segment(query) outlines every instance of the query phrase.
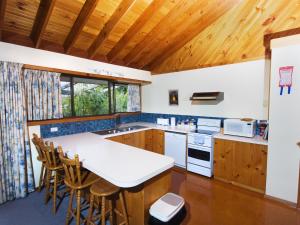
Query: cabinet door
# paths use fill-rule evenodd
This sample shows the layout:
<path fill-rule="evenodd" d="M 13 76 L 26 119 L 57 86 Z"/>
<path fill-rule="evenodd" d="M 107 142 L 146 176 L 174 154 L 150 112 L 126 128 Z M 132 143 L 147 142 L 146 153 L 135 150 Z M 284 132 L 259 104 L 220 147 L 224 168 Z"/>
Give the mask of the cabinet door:
<path fill-rule="evenodd" d="M 153 131 L 152 129 L 150 130 L 146 130 L 145 133 L 145 150 L 152 151 L 153 151 Z"/>
<path fill-rule="evenodd" d="M 137 132 L 133 133 L 133 146 L 139 148 L 145 149 L 145 131 L 139 131 L 141 132 Z"/>
<path fill-rule="evenodd" d="M 119 136 L 114 136 L 107 139 L 117 142 L 122 143 L 123 143 L 123 135 L 117 135 Z"/>
<path fill-rule="evenodd" d="M 254 145 L 253 143 L 252 150 L 252 169 L 251 186 L 254 188 L 262 190 L 264 193 L 266 186 L 266 180 L 267 160 L 267 146 L 265 145 Z"/>
<path fill-rule="evenodd" d="M 252 167 L 253 167 L 252 162 L 252 146 L 250 143 L 238 142 L 234 142 L 235 145 L 233 157 L 234 157 L 233 177 L 233 181 L 239 184 L 249 186 L 251 185 Z"/>
<path fill-rule="evenodd" d="M 235 142 L 234 159 L 234 170 L 233 181 L 239 184 L 244 185 L 254 190 L 261 192 L 265 192 L 266 178 L 267 156 L 267 146 L 256 144 L 237 142 Z"/>
<path fill-rule="evenodd" d="M 164 154 L 164 131 L 158 130 L 153 130 L 153 152 L 159 153 L 160 154 Z"/>
<path fill-rule="evenodd" d="M 123 143 L 131 146 L 134 146 L 134 134 L 132 133 L 127 134 L 122 135 L 123 137 Z"/>
<path fill-rule="evenodd" d="M 233 166 L 233 160 L 234 142 L 225 140 L 217 139 L 215 139 L 214 150 L 214 175 L 215 177 L 226 181 L 230 181 L 232 180 Z"/>

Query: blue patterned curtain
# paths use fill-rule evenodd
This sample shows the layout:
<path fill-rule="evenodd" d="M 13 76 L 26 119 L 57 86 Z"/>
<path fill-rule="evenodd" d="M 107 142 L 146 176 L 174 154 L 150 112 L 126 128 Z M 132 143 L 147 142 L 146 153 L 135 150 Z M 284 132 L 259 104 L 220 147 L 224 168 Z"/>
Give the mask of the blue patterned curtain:
<path fill-rule="evenodd" d="M 25 92 L 27 97 L 27 112 L 28 120 L 45 120 L 49 119 L 62 118 L 62 100 L 61 96 L 60 75 L 59 73 L 44 71 L 32 70 L 24 69 L 25 88 Z"/>
<path fill-rule="evenodd" d="M 16 198 L 25 197 L 27 193 L 34 190 L 34 185 L 32 169 L 30 147 L 28 137 L 25 97 L 24 92 L 24 85 L 22 75 L 21 76 L 22 65 L 17 63 L 4 62 L 0 62 L 0 122 L 1 120 L 0 129 L 0 204 Z"/>
<path fill-rule="evenodd" d="M 141 111 L 141 107 L 140 102 L 141 104 L 140 93 L 140 86 L 138 85 L 128 85 L 128 93 L 127 110 L 128 112 L 132 112 Z"/>

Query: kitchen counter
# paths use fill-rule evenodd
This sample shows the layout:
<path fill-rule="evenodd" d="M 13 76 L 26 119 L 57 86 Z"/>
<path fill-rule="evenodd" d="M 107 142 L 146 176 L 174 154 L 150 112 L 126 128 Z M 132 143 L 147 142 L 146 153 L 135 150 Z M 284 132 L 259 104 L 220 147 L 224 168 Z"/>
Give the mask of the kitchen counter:
<path fill-rule="evenodd" d="M 172 158 L 127 145 L 104 139 L 109 135 L 99 135 L 92 133 L 82 133 L 78 134 L 70 135 L 46 139 L 46 141 L 53 142 L 55 146 L 60 145 L 70 158 L 77 154 L 82 162 L 84 167 L 89 170 L 108 181 L 120 187 L 127 188 L 136 186 L 173 167 L 174 161 Z M 121 135 L 119 133 L 114 135 Z"/>
<path fill-rule="evenodd" d="M 100 135 L 92 133 L 82 133 L 78 134 L 70 135 L 46 139 L 46 141 L 52 141 L 56 147 L 60 145 L 70 158 L 78 154 L 83 167 L 117 186 L 124 188 L 124 195 L 126 204 L 126 208 L 129 220 L 129 224 L 134 225 L 148 225 L 149 211 L 151 204 L 171 190 L 171 169 L 174 165 L 174 159 L 166 156 L 109 140 L 106 139 L 108 135 Z M 115 206 L 120 210 L 120 205 Z M 119 132 L 117 135 L 124 134 Z M 134 132 L 141 130 L 129 131 Z"/>
<path fill-rule="evenodd" d="M 190 132 L 190 130 L 182 128 L 169 126 L 158 125 L 154 123 L 140 122 L 136 122 L 132 123 L 129 123 L 123 124 L 119 127 L 122 128 L 132 126 L 144 126 L 145 128 L 133 130 L 128 131 L 124 132 L 114 133 L 113 134 L 101 135 L 103 138 L 107 138 L 116 136 L 126 134 L 143 131 L 152 129 L 156 129 L 165 131 L 169 131 L 174 132 L 186 134 Z"/>
<path fill-rule="evenodd" d="M 268 141 L 263 139 L 261 136 L 257 135 L 252 138 L 229 135 L 224 134 L 221 132 L 222 133 L 215 134 L 214 137 L 215 138 L 219 139 L 230 140 L 234 141 L 250 143 L 264 145 L 268 145 Z"/>

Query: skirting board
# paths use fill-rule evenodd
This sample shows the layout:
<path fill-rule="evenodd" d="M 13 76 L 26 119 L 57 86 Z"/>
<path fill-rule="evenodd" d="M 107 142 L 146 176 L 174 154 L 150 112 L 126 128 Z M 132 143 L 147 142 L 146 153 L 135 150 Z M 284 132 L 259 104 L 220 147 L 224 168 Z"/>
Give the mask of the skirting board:
<path fill-rule="evenodd" d="M 285 205 L 296 209 L 297 208 L 297 204 L 296 203 L 281 199 L 276 197 L 270 196 L 265 194 L 264 197 L 267 199 L 271 200 L 275 202 L 280 203 Z"/>

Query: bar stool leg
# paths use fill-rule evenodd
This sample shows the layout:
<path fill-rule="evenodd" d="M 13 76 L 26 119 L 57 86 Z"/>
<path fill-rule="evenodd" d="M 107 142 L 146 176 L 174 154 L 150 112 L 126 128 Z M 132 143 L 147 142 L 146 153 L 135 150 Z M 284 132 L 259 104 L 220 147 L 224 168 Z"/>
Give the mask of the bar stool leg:
<path fill-rule="evenodd" d="M 68 209 L 67 208 L 66 223 L 64 224 L 69 225 L 70 219 L 70 215 L 72 210 L 72 206 L 74 194 L 74 190 L 72 188 L 70 195 Z"/>
<path fill-rule="evenodd" d="M 53 214 L 56 214 L 56 207 L 57 191 L 57 184 L 58 178 L 57 171 L 54 171 L 54 177 L 53 192 L 53 197 L 52 195 L 53 201 Z"/>
<path fill-rule="evenodd" d="M 124 200 L 122 191 L 119 192 L 119 196 L 121 203 L 121 207 L 123 216 L 125 220 L 125 223 L 123 224 L 129 225 L 128 221 L 128 217 L 127 214 Z"/>
<path fill-rule="evenodd" d="M 43 183 L 44 173 L 44 165 L 42 162 L 40 175 L 39 182 L 38 192 L 41 192 L 42 187 Z"/>
<path fill-rule="evenodd" d="M 46 186 L 45 202 L 45 204 L 47 204 L 49 200 L 50 196 L 50 185 L 52 172 L 51 170 L 47 170 Z"/>
<path fill-rule="evenodd" d="M 109 200 L 108 204 L 109 202 L 109 217 L 110 225 L 114 225 L 113 216 L 113 211 L 112 200 Z"/>
<path fill-rule="evenodd" d="M 77 197 L 76 195 L 77 199 L 77 205 L 76 220 L 76 225 L 80 225 L 80 219 L 81 203 L 81 191 L 79 190 L 77 190 Z"/>
<path fill-rule="evenodd" d="M 94 196 L 92 193 L 90 199 L 90 204 L 89 211 L 87 219 L 87 225 L 93 224 L 90 222 L 94 221 L 91 219 L 93 218 L 94 204 Z"/>
<path fill-rule="evenodd" d="M 105 225 L 106 221 L 105 220 L 106 216 L 105 213 L 106 215 L 105 202 L 106 198 L 105 197 L 102 197 L 101 201 L 102 199 L 101 206 L 101 225 Z"/>

